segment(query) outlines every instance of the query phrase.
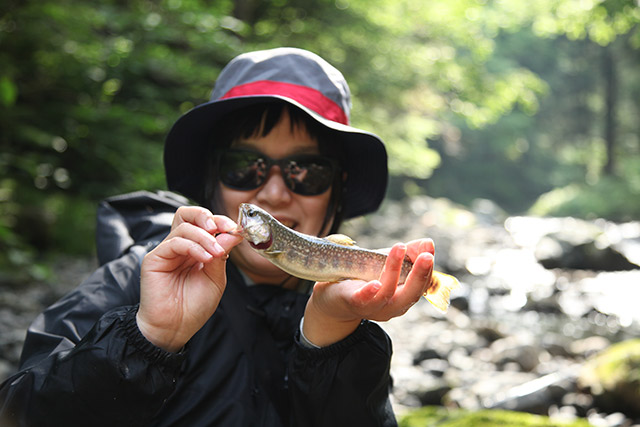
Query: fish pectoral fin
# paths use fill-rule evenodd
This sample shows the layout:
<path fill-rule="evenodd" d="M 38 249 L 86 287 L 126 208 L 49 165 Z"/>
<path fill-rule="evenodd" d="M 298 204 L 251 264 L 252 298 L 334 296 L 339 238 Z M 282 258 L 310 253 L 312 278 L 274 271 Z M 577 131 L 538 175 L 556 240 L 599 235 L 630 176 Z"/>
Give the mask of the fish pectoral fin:
<path fill-rule="evenodd" d="M 343 234 L 331 234 L 333 235 L 326 236 L 325 239 L 331 242 L 339 245 L 348 246 L 355 246 L 356 241 L 351 238 L 350 237 Z"/>
<path fill-rule="evenodd" d="M 436 271 L 434 271 L 432 275 L 432 282 L 431 287 L 422 295 L 439 311 L 445 314 L 450 304 L 450 297 L 451 291 L 459 287 L 459 281 L 454 277 L 450 275 Z"/>

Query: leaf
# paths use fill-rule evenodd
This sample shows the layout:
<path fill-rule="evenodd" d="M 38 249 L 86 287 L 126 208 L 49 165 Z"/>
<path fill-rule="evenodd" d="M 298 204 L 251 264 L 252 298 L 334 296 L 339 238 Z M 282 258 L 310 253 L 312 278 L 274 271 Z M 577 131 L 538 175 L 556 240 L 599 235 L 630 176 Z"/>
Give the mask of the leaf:
<path fill-rule="evenodd" d="M 2 76 L 0 79 L 0 102 L 6 107 L 10 107 L 15 104 L 17 97 L 18 93 L 18 89 L 14 82 L 7 76 Z"/>

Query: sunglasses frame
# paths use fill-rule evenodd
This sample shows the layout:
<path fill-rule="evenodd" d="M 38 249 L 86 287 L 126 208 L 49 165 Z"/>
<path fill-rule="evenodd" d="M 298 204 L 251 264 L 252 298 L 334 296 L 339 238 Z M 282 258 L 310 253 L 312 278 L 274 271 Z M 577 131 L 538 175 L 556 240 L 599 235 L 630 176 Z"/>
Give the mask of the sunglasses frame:
<path fill-rule="evenodd" d="M 321 154 L 296 154 L 279 159 L 274 159 L 257 150 L 237 148 L 231 148 L 224 150 L 219 150 L 216 157 L 218 162 L 217 168 L 220 181 L 226 186 L 232 189 L 243 191 L 250 191 L 261 187 L 267 181 L 271 168 L 276 165 L 279 166 L 280 173 L 287 188 L 296 194 L 306 196 L 313 196 L 321 194 L 328 190 L 332 185 L 340 170 L 339 162 L 335 159 Z M 232 153 L 244 153 L 255 156 L 256 159 L 260 158 L 267 164 L 265 169 L 266 173 L 255 186 L 243 186 L 235 185 L 225 182 L 224 175 L 222 172 L 223 164 L 226 155 Z M 317 159 L 322 162 L 327 162 L 331 169 L 330 174 L 331 178 L 326 185 L 322 187 L 322 191 L 314 192 L 300 192 L 295 186 L 291 184 L 291 177 L 286 172 L 289 168 L 291 161 L 299 161 L 306 159 Z"/>

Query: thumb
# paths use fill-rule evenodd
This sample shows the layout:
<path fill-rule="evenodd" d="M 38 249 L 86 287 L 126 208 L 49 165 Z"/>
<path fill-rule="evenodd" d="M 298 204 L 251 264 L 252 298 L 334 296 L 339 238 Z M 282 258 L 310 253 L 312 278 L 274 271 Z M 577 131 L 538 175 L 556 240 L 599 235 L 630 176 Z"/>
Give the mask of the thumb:
<path fill-rule="evenodd" d="M 238 235 L 234 235 L 227 233 L 221 233 L 216 236 L 216 240 L 225 251 L 225 252 L 229 253 L 231 249 L 232 249 L 236 246 L 243 241 L 243 237 Z"/>

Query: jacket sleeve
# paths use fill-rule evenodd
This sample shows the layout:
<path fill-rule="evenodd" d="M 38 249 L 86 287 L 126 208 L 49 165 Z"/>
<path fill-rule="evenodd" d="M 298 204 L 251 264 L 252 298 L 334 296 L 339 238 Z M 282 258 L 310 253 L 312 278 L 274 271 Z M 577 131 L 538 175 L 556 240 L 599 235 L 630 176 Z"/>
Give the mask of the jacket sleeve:
<path fill-rule="evenodd" d="M 363 321 L 357 330 L 344 340 L 324 348 L 308 348 L 299 343 L 299 335 L 289 366 L 289 385 L 293 416 L 293 426 L 330 426 L 345 425 L 396 426 L 397 424 L 389 399 L 391 386 L 390 361 L 392 350 L 391 340 L 381 327 L 372 322 Z"/>
<path fill-rule="evenodd" d="M 146 340 L 137 327 L 135 318 L 139 299 L 139 265 L 144 248 L 134 247 L 129 254 L 100 268 L 79 287 L 42 313 L 28 330 L 22 355 L 20 371 L 5 381 L 0 387 L 0 425 L 143 425 L 149 422 L 173 390 L 184 355 L 169 353 L 156 347 Z"/>

